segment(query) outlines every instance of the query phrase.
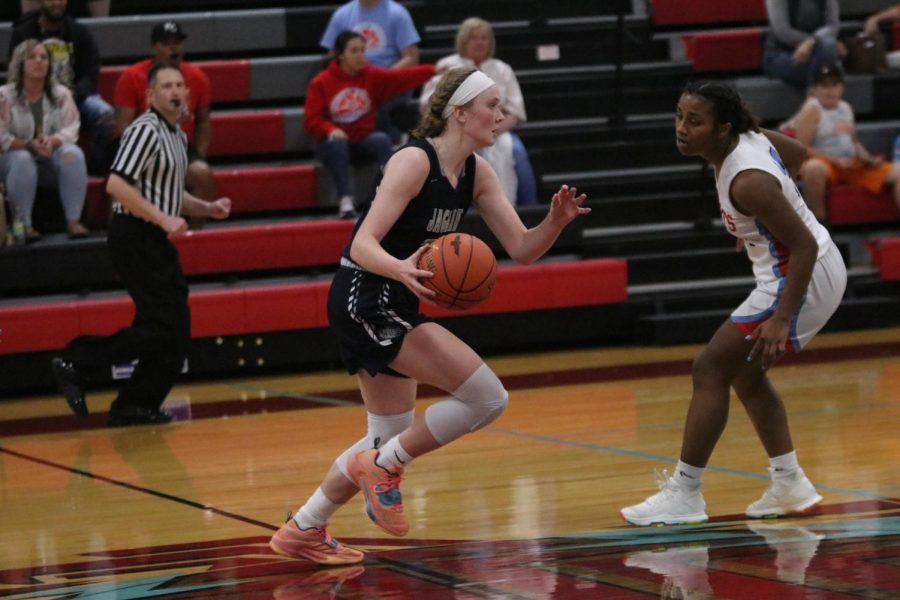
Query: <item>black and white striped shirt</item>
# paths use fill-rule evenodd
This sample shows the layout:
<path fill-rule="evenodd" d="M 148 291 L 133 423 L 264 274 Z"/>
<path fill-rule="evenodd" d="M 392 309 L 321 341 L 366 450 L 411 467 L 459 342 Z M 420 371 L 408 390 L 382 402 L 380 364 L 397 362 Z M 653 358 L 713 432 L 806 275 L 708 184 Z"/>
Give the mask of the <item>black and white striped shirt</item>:
<path fill-rule="evenodd" d="M 112 165 L 111 171 L 134 185 L 144 197 L 167 215 L 180 216 L 183 199 L 185 178 L 188 163 L 186 134 L 178 127 L 170 125 L 161 114 L 151 107 L 134 121 L 124 132 L 120 146 Z M 120 214 L 130 213 L 116 200 L 113 204 L 113 212 Z"/>

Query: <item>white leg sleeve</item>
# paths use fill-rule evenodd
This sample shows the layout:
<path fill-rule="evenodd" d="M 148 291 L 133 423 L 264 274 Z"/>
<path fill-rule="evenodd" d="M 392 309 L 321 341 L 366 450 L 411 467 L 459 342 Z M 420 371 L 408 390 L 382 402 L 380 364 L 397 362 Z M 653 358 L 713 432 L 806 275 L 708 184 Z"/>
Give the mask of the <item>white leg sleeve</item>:
<path fill-rule="evenodd" d="M 453 392 L 453 397 L 433 404 L 425 411 L 425 422 L 429 430 L 438 442 L 444 445 L 470 432 L 486 426 L 500 415 L 508 404 L 508 394 L 499 379 L 486 364 L 482 364 L 458 389 Z"/>
<path fill-rule="evenodd" d="M 368 434 L 342 453 L 335 461 L 342 474 L 349 479 L 346 466 L 348 458 L 354 454 L 373 448 L 379 448 L 391 438 L 397 435 L 406 429 L 413 423 L 415 411 L 411 411 L 395 415 L 376 415 L 368 412 Z"/>

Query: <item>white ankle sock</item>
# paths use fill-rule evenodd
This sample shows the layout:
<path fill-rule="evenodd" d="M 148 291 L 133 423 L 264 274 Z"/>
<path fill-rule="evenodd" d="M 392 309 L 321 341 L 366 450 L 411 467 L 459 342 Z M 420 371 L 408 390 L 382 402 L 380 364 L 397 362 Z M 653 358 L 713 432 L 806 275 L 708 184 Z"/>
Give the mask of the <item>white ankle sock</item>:
<path fill-rule="evenodd" d="M 396 435 L 385 443 L 379 450 L 379 454 L 375 464 L 390 469 L 398 466 L 403 468 L 407 467 L 414 458 L 406 452 L 400 444 L 399 435 Z"/>
<path fill-rule="evenodd" d="M 692 466 L 679 460 L 673 476 L 678 485 L 685 489 L 693 491 L 699 489 L 701 485 L 704 468 Z"/>
<path fill-rule="evenodd" d="M 334 513 L 342 505 L 336 504 L 329 500 L 320 487 L 319 487 L 301 508 L 297 512 L 294 519 L 300 529 L 319 528 L 324 527 L 327 522 Z"/>
<path fill-rule="evenodd" d="M 773 480 L 794 480 L 801 476 L 803 472 L 799 465 L 796 450 L 776 457 L 769 457 L 770 470 Z"/>

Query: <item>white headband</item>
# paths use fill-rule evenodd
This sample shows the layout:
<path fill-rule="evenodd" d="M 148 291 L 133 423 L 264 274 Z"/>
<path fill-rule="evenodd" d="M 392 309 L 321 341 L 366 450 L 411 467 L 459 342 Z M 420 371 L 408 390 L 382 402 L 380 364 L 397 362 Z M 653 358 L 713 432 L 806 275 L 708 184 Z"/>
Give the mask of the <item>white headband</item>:
<path fill-rule="evenodd" d="M 443 112 L 441 116 L 445 119 L 449 118 L 452 113 L 455 106 L 462 106 L 496 83 L 492 79 L 480 71 L 476 70 L 465 79 L 454 92 Z"/>

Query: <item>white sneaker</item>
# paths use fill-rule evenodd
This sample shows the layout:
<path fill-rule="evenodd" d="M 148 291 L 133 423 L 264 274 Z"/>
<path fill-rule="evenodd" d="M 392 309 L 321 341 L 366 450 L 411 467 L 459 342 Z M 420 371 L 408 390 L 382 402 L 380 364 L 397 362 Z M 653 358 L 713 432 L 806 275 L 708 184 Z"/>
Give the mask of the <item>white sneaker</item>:
<path fill-rule="evenodd" d="M 816 491 L 814 486 L 800 469 L 797 478 L 792 481 L 786 482 L 774 480 L 770 487 L 766 490 L 761 498 L 749 505 L 746 511 L 746 515 L 751 518 L 760 518 L 784 516 L 790 514 L 807 512 L 821 502 L 823 498 Z"/>
<path fill-rule="evenodd" d="M 351 218 L 356 216 L 356 212 L 352 195 L 345 195 L 340 198 L 339 205 L 339 214 L 341 218 Z"/>
<path fill-rule="evenodd" d="M 621 516 L 632 525 L 647 526 L 657 524 L 669 525 L 703 523 L 709 518 L 705 512 L 705 502 L 699 490 L 693 491 L 685 490 L 669 476 L 666 470 L 661 471 L 655 470 L 655 475 L 660 492 L 648 498 L 642 503 L 624 508 L 620 512 Z"/>
<path fill-rule="evenodd" d="M 708 580 L 707 566 L 709 559 L 707 546 L 681 547 L 668 548 L 662 551 L 642 551 L 628 554 L 624 561 L 625 567 L 642 568 L 665 578 L 661 585 L 660 596 L 664 598 L 709 598 L 713 591 Z"/>

